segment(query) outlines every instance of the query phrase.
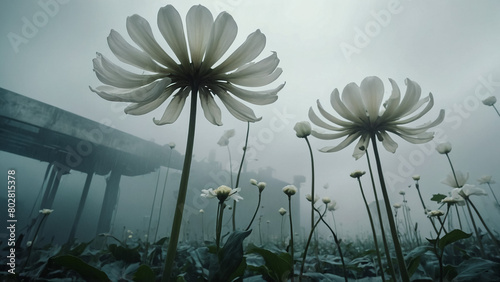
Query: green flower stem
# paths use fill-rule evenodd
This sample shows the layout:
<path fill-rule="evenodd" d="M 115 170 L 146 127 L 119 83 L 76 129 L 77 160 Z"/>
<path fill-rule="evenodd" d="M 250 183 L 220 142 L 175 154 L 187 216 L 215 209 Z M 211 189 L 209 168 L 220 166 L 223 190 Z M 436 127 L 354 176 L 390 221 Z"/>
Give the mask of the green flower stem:
<path fill-rule="evenodd" d="M 362 185 L 360 178 L 361 177 L 357 177 L 357 178 L 362 196 L 366 207 L 370 222 L 372 231 L 373 238 L 377 255 L 377 258 L 381 274 L 382 281 L 386 281 L 385 280 L 384 270 L 382 262 L 378 245 L 378 242 L 376 234 L 375 227 L 373 222 L 373 218 L 370 210 L 363 190 Z"/>
<path fill-rule="evenodd" d="M 480 249 L 481 255 L 484 259 L 485 258 L 485 254 L 483 245 L 477 228 L 473 216 L 470 206 L 470 201 L 467 200 L 467 197 L 463 197 L 466 199 L 466 204 L 471 220 L 474 230 L 478 244 Z"/>
<path fill-rule="evenodd" d="M 416 180 L 416 182 L 415 186 L 418 192 L 419 197 L 421 201 L 424 210 L 424 214 L 427 215 L 427 209 L 424 202 L 420 191 L 419 186 L 418 180 Z M 433 220 L 429 216 L 429 219 L 433 228 L 437 235 L 438 231 Z"/>
<path fill-rule="evenodd" d="M 144 262 L 147 258 L 150 241 L 150 232 L 153 214 L 157 194 L 158 190 L 161 168 L 161 166 L 158 171 L 158 174 L 156 186 L 153 201 L 151 207 L 150 217 L 148 225 L 145 251 L 143 256 L 143 260 Z"/>
<path fill-rule="evenodd" d="M 496 105 L 492 105 L 492 106 L 495 110 L 499 117 L 500 117 L 500 113 L 496 107 L 494 106 Z"/>
<path fill-rule="evenodd" d="M 448 160 L 451 167 L 452 172 L 455 180 L 456 182 L 457 188 L 461 188 L 462 186 L 459 184 L 455 171 L 450 158 L 448 153 L 446 153 L 446 156 Z"/>
<path fill-rule="evenodd" d="M 497 203 L 497 205 L 499 205 L 500 207 L 500 204 L 490 184 L 490 182 L 487 182 L 487 184 L 492 193 L 492 194 L 494 197 Z"/>
<path fill-rule="evenodd" d="M 299 281 L 302 281 L 302 277 L 304 268 L 305 262 L 307 255 L 308 248 L 310 244 L 312 237 L 314 233 L 314 230 L 317 226 L 326 212 L 327 211 L 327 207 L 325 204 L 325 210 L 322 215 L 320 212 L 320 217 L 314 224 L 313 222 L 313 226 L 309 234 L 307 242 L 304 249 L 302 262 L 299 277 Z M 315 208 L 313 211 L 314 212 Z"/>
<path fill-rule="evenodd" d="M 306 135 L 305 139 L 308 146 L 309 151 L 311 160 L 311 168 L 312 172 L 311 181 L 311 228 L 313 231 L 314 227 L 314 212 L 315 206 L 314 208 L 315 190 L 315 178 L 314 161 L 312 149 L 309 141 Z"/>
<path fill-rule="evenodd" d="M 48 215 L 49 214 L 43 214 L 43 216 L 37 228 L 34 236 L 32 241 L 32 245 L 29 248 L 28 254 L 26 260 L 22 269 L 23 270 L 27 265 L 29 261 L 32 251 L 33 248 L 35 243 L 40 229 L 44 221 Z M 22 272 L 21 270 L 20 272 Z"/>
<path fill-rule="evenodd" d="M 369 155 L 367 150 L 365 154 L 367 158 L 368 168 L 370 173 L 370 177 L 374 194 L 377 210 L 381 233 L 382 238 L 384 247 L 384 251 L 386 255 L 387 262 L 389 269 L 391 272 L 392 279 L 393 281 L 397 281 L 396 276 L 395 269 L 393 265 L 388 244 L 387 242 L 385 230 L 382 218 L 381 210 L 378 197 L 378 192 L 377 194 L 373 173 Z"/>
<path fill-rule="evenodd" d="M 488 227 L 477 209 L 468 196 L 465 200 L 469 203 L 476 213 L 484 227 L 488 233 L 490 237 L 498 249 L 500 249 L 500 244 L 498 239 L 496 238 Z"/>
<path fill-rule="evenodd" d="M 219 201 L 217 211 L 216 230 L 216 242 L 217 252 L 218 252 L 220 248 L 220 244 L 222 227 L 223 224 L 222 224 L 224 209 L 224 201 Z"/>
<path fill-rule="evenodd" d="M 284 216 L 282 216 L 280 230 L 281 235 L 280 238 L 280 245 L 282 245 L 284 241 L 283 238 L 283 230 L 284 220 Z"/>
<path fill-rule="evenodd" d="M 262 192 L 259 190 L 258 202 L 256 208 L 256 209 L 253 216 L 246 229 L 245 230 L 245 231 L 249 230 L 255 218 L 260 206 L 261 200 L 261 196 Z"/>
<path fill-rule="evenodd" d="M 399 266 L 400 275 L 403 282 L 408 282 L 410 281 L 408 272 L 406 266 L 400 243 L 396 231 L 395 224 L 390 203 L 389 198 L 386 187 L 379 155 L 376 142 L 376 136 L 373 134 L 371 137 L 372 144 L 377 166 L 378 173 L 383 195 L 389 223 L 392 237 Z"/>
<path fill-rule="evenodd" d="M 460 230 L 463 230 L 462 224 L 458 209 L 457 205 L 455 205 L 455 209 L 457 214 L 457 216 L 459 223 Z"/>
<path fill-rule="evenodd" d="M 230 186 L 231 188 L 235 188 L 237 187 L 233 187 L 233 175 L 232 170 L 233 172 L 232 165 L 232 160 L 231 153 L 229 147 L 230 146 L 226 146 L 228 152 L 229 160 L 229 165 L 230 169 L 229 167 L 230 181 Z"/>
<path fill-rule="evenodd" d="M 289 205 L 289 213 L 290 231 L 290 249 L 292 261 L 291 268 L 290 276 L 291 278 L 291 282 L 295 281 L 294 280 L 294 242 L 293 238 L 294 234 L 293 233 L 292 214 L 291 195 L 288 195 Z"/>
<path fill-rule="evenodd" d="M 441 225 L 441 227 L 438 233 L 437 234 L 436 240 L 434 244 L 434 248 L 436 255 L 438 259 L 440 272 L 440 282 L 443 282 L 443 257 L 444 252 L 442 251 L 438 253 L 438 249 L 437 247 L 439 244 L 439 237 L 442 230 L 444 230 L 444 224 L 448 215 L 450 207 L 450 204 L 447 205 L 447 210 L 444 218 L 441 222 L 441 219 L 439 215 L 438 218 L 438 219 Z"/>
<path fill-rule="evenodd" d="M 197 95 L 198 89 L 196 85 L 192 89 L 188 135 L 186 150 L 179 190 L 174 216 L 167 254 L 162 277 L 162 281 L 165 282 L 171 281 L 172 277 L 172 273 L 177 247 L 182 220 L 189 179 L 194 143 L 196 118 L 197 100 Z"/>
<path fill-rule="evenodd" d="M 243 150 L 243 154 L 242 157 L 238 171 L 235 187 L 231 187 L 234 188 L 238 188 L 240 177 L 244 161 L 246 155 L 248 140 L 249 136 L 250 122 L 247 122 L 247 127 L 245 143 Z M 237 203 L 234 199 L 233 204 L 232 223 L 232 227 L 234 232 L 236 228 L 236 218 L 235 220 L 236 212 L 236 205 Z"/>
<path fill-rule="evenodd" d="M 324 222 L 327 227 L 331 232 L 334 238 L 335 243 L 336 243 L 340 258 L 342 263 L 344 274 L 344 278 L 346 282 L 348 281 L 347 275 L 347 271 L 340 243 L 336 234 L 325 220 L 324 221 L 323 215 L 318 211 L 320 210 L 315 209 L 315 211 L 319 214 L 320 218 L 320 220 Z"/>

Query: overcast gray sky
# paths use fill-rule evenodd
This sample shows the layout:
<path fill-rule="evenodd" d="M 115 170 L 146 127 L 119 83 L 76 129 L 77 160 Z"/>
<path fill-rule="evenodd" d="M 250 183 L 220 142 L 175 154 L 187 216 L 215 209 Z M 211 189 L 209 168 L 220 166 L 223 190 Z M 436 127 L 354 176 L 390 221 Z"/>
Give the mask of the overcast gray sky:
<path fill-rule="evenodd" d="M 156 25 L 156 15 L 159 8 L 167 4 L 173 4 L 183 17 L 193 4 L 203 4 L 215 15 L 224 9 L 234 16 L 239 28 L 236 47 L 252 32 L 259 28 L 267 36 L 267 44 L 260 58 L 270 55 L 271 51 L 277 51 L 283 73 L 276 83 L 287 82 L 273 105 L 252 107 L 263 120 L 251 126 L 252 141 L 249 162 L 250 169 L 272 166 L 276 177 L 291 182 L 295 174 L 305 175 L 309 180 L 303 187 L 309 189 L 310 176 L 308 151 L 304 140 L 296 138 L 293 127 L 296 122 L 307 119 L 308 110 L 319 98 L 325 105 L 333 88 L 341 89 L 350 82 L 360 83 L 365 76 L 376 75 L 385 81 L 387 98 L 390 91 L 389 78 L 393 78 L 404 92 L 404 78 L 409 78 L 419 83 L 425 96 L 431 91 L 435 98 L 435 108 L 414 125 L 435 119 L 440 108 L 447 110 L 447 118 L 438 128 L 437 142 L 450 141 L 453 145 L 451 156 L 457 169 L 470 173 L 469 183 L 474 184 L 480 175 L 489 174 L 498 179 L 500 166 L 498 145 L 500 120 L 492 108 L 485 106 L 479 101 L 490 95 L 498 95 L 500 87 L 500 1 L 385 1 L 280 0 L 276 1 L 223 0 L 217 1 L 120 1 L 42 0 L 38 1 L 1 1 L 0 50 L 0 87 L 19 93 L 99 122 L 103 122 L 118 129 L 161 144 L 175 142 L 183 153 L 187 132 L 187 108 L 175 124 L 157 127 L 152 121 L 153 117 L 160 118 L 164 107 L 144 116 L 125 116 L 122 105 L 105 101 L 89 90 L 88 86 L 100 85 L 92 70 L 92 60 L 99 51 L 117 63 L 105 40 L 112 28 L 128 38 L 125 27 L 126 17 L 136 13 L 149 20 L 158 39 L 162 40 Z M 435 192 L 444 193 L 450 190 L 440 182 L 450 170 L 446 158 L 434 152 L 435 142 L 424 145 L 409 144 L 396 137 L 399 146 L 396 155 L 383 151 L 382 159 L 394 203 L 401 200 L 398 191 L 412 184 L 411 175 L 422 174 L 422 192 L 429 197 Z M 364 158 L 356 162 L 351 156 L 353 149 L 352 145 L 338 153 L 323 154 L 316 151 L 318 189 L 321 196 L 329 196 L 337 200 L 341 208 L 338 212 L 346 216 L 362 208 L 358 187 L 348 174 L 355 169 L 367 170 Z M 195 158 L 200 160 L 208 156 L 209 150 L 216 149 L 218 161 L 225 162 L 227 154 L 215 144 L 225 130 L 234 128 L 237 134 L 231 141 L 233 156 L 239 156 L 247 125 L 237 120 L 223 109 L 223 127 L 213 126 L 200 115 L 195 144 Z M 326 142 L 311 138 L 311 143 L 317 149 L 340 141 Z M 415 209 L 420 208 L 413 188 L 408 194 L 415 202 Z M 321 187 L 327 183 L 330 187 L 325 190 Z"/>

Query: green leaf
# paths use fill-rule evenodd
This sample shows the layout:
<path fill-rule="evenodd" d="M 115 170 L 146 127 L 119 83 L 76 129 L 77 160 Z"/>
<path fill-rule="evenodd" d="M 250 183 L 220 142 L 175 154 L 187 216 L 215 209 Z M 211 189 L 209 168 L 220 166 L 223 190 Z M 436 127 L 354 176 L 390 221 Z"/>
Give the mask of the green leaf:
<path fill-rule="evenodd" d="M 118 260 L 122 260 L 128 263 L 140 262 L 141 257 L 139 253 L 136 248 L 134 249 L 127 248 L 113 244 L 110 244 L 108 248 L 114 257 Z"/>
<path fill-rule="evenodd" d="M 440 203 L 443 199 L 447 197 L 446 195 L 440 194 L 433 194 L 433 198 L 432 196 L 431 201 L 437 201 L 435 202 Z"/>
<path fill-rule="evenodd" d="M 241 264 L 243 260 L 243 241 L 246 237 L 250 235 L 251 230 L 246 231 L 235 231 L 230 235 L 225 244 L 223 248 L 219 250 L 218 261 L 212 261 L 212 265 L 210 266 L 209 281 L 229 281 L 235 271 L 237 271 Z"/>
<path fill-rule="evenodd" d="M 492 261 L 479 258 L 473 258 L 464 261 L 458 265 L 457 269 L 458 275 L 452 280 L 458 282 L 469 281 L 498 281 L 498 277 L 500 277 L 500 264 Z"/>
<path fill-rule="evenodd" d="M 79 244 L 74 248 L 69 251 L 68 254 L 76 256 L 80 256 L 84 251 L 87 247 L 87 246 L 93 242 L 93 238 L 91 241 L 87 242 L 83 242 Z"/>
<path fill-rule="evenodd" d="M 439 243 L 438 244 L 439 248 L 443 251 L 446 246 L 457 241 L 462 239 L 469 238 L 472 234 L 465 233 L 462 230 L 456 229 L 450 232 L 439 239 Z"/>
<path fill-rule="evenodd" d="M 250 245 L 247 250 L 247 253 L 255 253 L 263 257 L 265 262 L 265 267 L 254 269 L 261 274 L 266 275 L 270 277 L 275 281 L 286 281 L 291 269 L 292 263 L 292 259 L 290 253 L 282 253 L 276 254 L 272 252 L 262 248 L 257 247 L 254 245 Z"/>
<path fill-rule="evenodd" d="M 155 281 L 155 275 L 152 269 L 147 265 L 141 265 L 137 270 L 133 276 L 133 281 L 142 282 Z"/>
<path fill-rule="evenodd" d="M 409 253 L 406 255 L 405 260 L 407 265 L 407 269 L 410 277 L 414 274 L 420 264 L 420 260 L 422 255 L 423 255 L 428 251 L 432 251 L 432 248 L 428 246 L 419 246 L 414 249 Z"/>
<path fill-rule="evenodd" d="M 52 266 L 55 265 L 68 269 L 76 271 L 84 279 L 88 281 L 110 281 L 107 275 L 102 271 L 86 263 L 81 259 L 71 255 L 62 255 L 64 256 L 53 257 L 49 259 L 48 264 Z"/>

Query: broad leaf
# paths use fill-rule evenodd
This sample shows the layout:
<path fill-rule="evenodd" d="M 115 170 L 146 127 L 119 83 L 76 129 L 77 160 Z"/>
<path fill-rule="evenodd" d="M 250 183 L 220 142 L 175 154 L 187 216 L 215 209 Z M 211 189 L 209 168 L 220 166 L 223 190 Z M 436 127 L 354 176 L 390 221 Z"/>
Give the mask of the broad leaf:
<path fill-rule="evenodd" d="M 103 271 L 99 270 L 94 267 L 89 265 L 79 258 L 71 255 L 66 255 L 50 258 L 48 264 L 52 266 L 56 265 L 68 269 L 76 271 L 79 274 L 87 281 L 111 281 L 108 277 Z"/>
<path fill-rule="evenodd" d="M 213 257 L 218 257 L 218 261 L 212 261 L 210 268 L 209 281 L 230 281 L 230 279 L 233 275 L 234 272 L 237 272 L 243 260 L 243 241 L 246 237 L 250 235 L 251 230 L 246 231 L 236 231 L 231 234 L 227 240 L 223 248 L 220 249 L 218 255 Z"/>
<path fill-rule="evenodd" d="M 151 281 L 155 281 L 155 275 L 153 271 L 149 266 L 145 265 L 141 265 L 137 270 L 134 275 L 133 277 L 133 281 L 142 282 L 142 281 L 146 282 Z"/>
<path fill-rule="evenodd" d="M 473 234 L 469 234 L 462 231 L 458 229 L 455 229 L 450 232 L 439 239 L 439 243 L 438 244 L 440 249 L 443 251 L 446 246 L 457 241 L 463 239 L 468 238 Z"/>
<path fill-rule="evenodd" d="M 440 203 L 443 199 L 447 197 L 446 195 L 440 194 L 433 194 L 433 198 L 432 196 L 431 201 L 437 201 L 435 202 Z"/>

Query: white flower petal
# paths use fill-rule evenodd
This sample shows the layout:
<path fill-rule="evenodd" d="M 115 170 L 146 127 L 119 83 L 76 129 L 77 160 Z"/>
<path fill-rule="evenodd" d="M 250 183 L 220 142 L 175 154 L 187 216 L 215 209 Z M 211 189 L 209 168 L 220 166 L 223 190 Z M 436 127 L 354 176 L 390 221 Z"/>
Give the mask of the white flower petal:
<path fill-rule="evenodd" d="M 235 99 L 224 90 L 217 87 L 214 89 L 217 95 L 221 100 L 231 114 L 238 119 L 247 122 L 255 122 L 260 120 L 263 118 L 257 118 L 252 110 L 248 107 Z"/>
<path fill-rule="evenodd" d="M 169 77 L 163 79 L 155 81 L 145 86 L 133 89 L 116 88 L 112 86 L 106 85 L 98 86 L 96 89 L 90 88 L 92 91 L 96 93 L 102 98 L 109 101 L 129 102 L 133 102 L 137 103 L 140 102 L 149 101 L 157 98 L 171 81 Z"/>
<path fill-rule="evenodd" d="M 164 75 L 154 74 L 156 75 L 141 75 L 133 73 L 122 68 L 109 61 L 106 57 L 99 53 L 97 53 L 97 57 L 93 61 L 94 70 L 98 78 L 102 83 L 121 88 L 135 88 L 143 86 L 148 84 L 154 81 L 159 78 L 164 77 Z"/>
<path fill-rule="evenodd" d="M 227 51 L 234 41 L 236 37 L 238 29 L 237 25 L 232 16 L 225 12 L 221 12 L 215 20 L 211 30 L 206 53 L 203 64 L 204 64 L 204 68 L 209 68 L 213 66 Z"/>
<path fill-rule="evenodd" d="M 270 56 L 256 63 L 251 62 L 242 66 L 235 71 L 231 73 L 226 75 L 226 79 L 232 79 L 239 78 L 247 76 L 267 76 L 275 71 L 280 61 L 277 57 L 277 53 L 273 51 Z"/>
<path fill-rule="evenodd" d="M 174 70 L 179 70 L 179 66 L 177 64 L 160 46 L 157 42 L 154 37 L 150 26 L 147 20 L 136 14 L 127 18 L 126 25 L 129 35 L 134 42 L 142 49 L 147 53 L 155 60 L 165 66 Z"/>
<path fill-rule="evenodd" d="M 360 121 L 346 106 L 340 98 L 340 95 L 338 89 L 334 89 L 330 96 L 330 104 L 339 115 L 345 119 L 346 119 L 353 122 L 358 122 Z"/>
<path fill-rule="evenodd" d="M 189 67 L 189 57 L 187 49 L 186 39 L 183 26 L 182 20 L 180 15 L 176 9 L 172 5 L 168 5 L 159 9 L 157 17 L 157 23 L 160 31 L 166 41 L 181 63 L 185 68 Z"/>
<path fill-rule="evenodd" d="M 259 76 L 259 75 L 246 76 L 244 77 L 228 79 L 231 83 L 237 84 L 242 86 L 253 87 L 258 87 L 267 85 L 276 80 L 282 73 L 282 69 L 278 67 L 275 71 L 268 75 Z"/>
<path fill-rule="evenodd" d="M 199 91 L 200 102 L 203 110 L 204 114 L 208 121 L 215 125 L 222 125 L 221 118 L 221 112 L 220 108 L 216 104 L 212 95 L 209 91 L 204 88 L 200 88 Z"/>
<path fill-rule="evenodd" d="M 343 89 L 342 96 L 342 100 L 351 113 L 359 120 L 363 122 L 368 122 L 367 112 L 363 103 L 361 94 L 361 90 L 356 83 L 350 83 Z"/>
<path fill-rule="evenodd" d="M 382 116 L 383 121 L 392 117 L 394 113 L 396 108 L 399 106 L 400 100 L 401 94 L 400 96 L 400 91 L 399 87 L 396 82 L 392 79 L 389 79 L 390 82 L 392 86 L 392 93 L 390 97 L 387 102 L 385 111 Z"/>
<path fill-rule="evenodd" d="M 407 86 L 406 92 L 404 97 L 403 98 L 403 99 L 397 108 L 391 116 L 393 118 L 398 118 L 405 115 L 408 112 L 417 104 L 420 98 L 421 93 L 421 89 L 419 85 L 415 82 L 411 81 L 410 79 L 406 79 L 405 82 Z"/>
<path fill-rule="evenodd" d="M 343 149 L 349 145 L 353 142 L 360 136 L 361 136 L 361 133 L 358 132 L 351 135 L 350 135 L 340 143 L 336 146 L 330 146 L 324 147 L 319 150 L 322 152 L 335 152 L 339 151 Z M 312 135 L 314 136 L 315 133 L 314 129 L 311 134 Z"/>
<path fill-rule="evenodd" d="M 369 144 L 370 140 L 369 136 L 363 135 L 362 135 L 355 147 L 354 151 L 352 156 L 357 160 L 363 156 L 365 154 Z"/>
<path fill-rule="evenodd" d="M 227 59 L 214 69 L 214 72 L 222 73 L 231 71 L 255 59 L 262 51 L 265 46 L 266 40 L 265 35 L 260 32 L 260 30 L 257 30 L 249 35 L 244 43 L 227 58 Z"/>
<path fill-rule="evenodd" d="M 346 131 L 348 130 L 338 133 L 323 133 L 316 131 L 312 131 L 310 134 L 319 139 L 326 140 L 328 140 L 337 139 L 353 133 L 352 131 Z"/>
<path fill-rule="evenodd" d="M 349 127 L 350 127 L 354 124 L 351 122 L 341 120 L 330 114 L 325 110 L 324 109 L 319 100 L 317 100 L 317 103 L 318 109 L 324 118 L 340 126 Z M 343 129 L 339 128 L 337 129 L 341 130 Z M 334 128 L 336 127 L 331 127 Z M 336 129 L 331 129 L 334 130 Z"/>
<path fill-rule="evenodd" d="M 252 91 L 240 88 L 235 86 L 230 83 L 225 84 L 220 86 L 225 90 L 231 92 L 235 96 L 243 100 L 256 105 L 266 105 L 275 102 L 278 98 L 277 93 L 283 88 L 285 84 L 281 84 L 276 88 L 270 90 L 258 91 Z"/>
<path fill-rule="evenodd" d="M 124 39 L 116 30 L 112 30 L 107 38 L 108 44 L 111 50 L 118 59 L 123 62 L 137 67 L 146 70 L 154 72 L 167 72 L 167 70 L 159 65 L 154 61 L 151 58 L 147 53 L 134 47 L 124 40 Z"/>
<path fill-rule="evenodd" d="M 168 99 L 177 88 L 176 87 L 171 85 L 165 89 L 164 90 L 158 98 L 151 101 L 133 104 L 130 105 L 125 108 L 124 111 L 126 114 L 137 115 L 142 115 L 150 112 L 154 110 L 160 106 L 164 102 Z"/>
<path fill-rule="evenodd" d="M 375 76 L 364 78 L 360 85 L 361 93 L 361 97 L 365 107 L 367 111 L 371 121 L 375 121 L 378 116 L 381 104 L 382 104 L 384 93 L 384 86 L 382 80 Z"/>
<path fill-rule="evenodd" d="M 395 153 L 396 149 L 397 149 L 398 145 L 387 133 L 386 131 L 380 131 L 379 133 L 382 138 L 382 143 L 385 149 L 390 152 L 393 153 Z"/>
<path fill-rule="evenodd" d="M 209 10 L 203 6 L 199 5 L 191 7 L 187 14 L 186 21 L 188 39 L 191 58 L 194 68 L 198 68 L 200 66 L 206 50 L 210 35 L 213 23 L 213 17 Z"/>
<path fill-rule="evenodd" d="M 167 107 L 161 119 L 159 120 L 153 119 L 153 122 L 157 125 L 171 124 L 172 123 L 176 121 L 180 114 L 184 106 L 186 99 L 189 95 L 191 89 L 187 87 L 176 94 L 174 96 Z"/>
<path fill-rule="evenodd" d="M 328 129 L 334 131 L 344 131 L 345 129 L 333 126 L 329 124 L 328 124 L 322 120 L 316 115 L 311 107 L 309 110 L 308 115 L 308 116 L 312 123 L 325 129 Z M 318 99 L 318 103 L 319 105 L 319 101 Z"/>

